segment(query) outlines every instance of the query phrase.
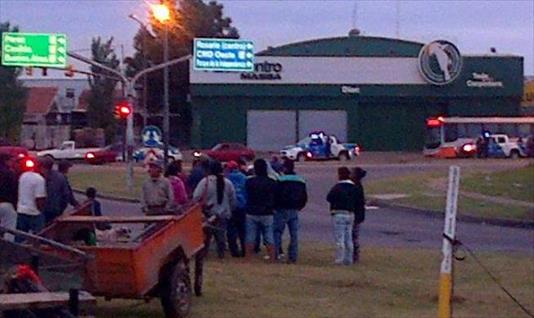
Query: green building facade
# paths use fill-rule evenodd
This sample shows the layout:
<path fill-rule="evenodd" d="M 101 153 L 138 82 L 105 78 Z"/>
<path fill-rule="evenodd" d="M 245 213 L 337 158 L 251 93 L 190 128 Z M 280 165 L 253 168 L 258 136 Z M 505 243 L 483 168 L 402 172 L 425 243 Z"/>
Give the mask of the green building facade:
<path fill-rule="evenodd" d="M 343 141 L 356 142 L 362 145 L 364 150 L 414 151 L 423 149 L 425 137 L 425 119 L 435 116 L 519 116 L 523 86 L 523 57 L 497 55 L 461 56 L 460 60 L 453 60 L 450 45 L 443 43 L 433 48 L 420 43 L 377 37 L 350 36 L 301 42 L 268 49 L 256 55 L 255 71 L 251 73 L 198 72 L 191 69 L 191 98 L 193 118 L 192 141 L 195 147 L 210 147 L 221 141 L 241 142 L 260 150 L 277 150 L 304 137 L 312 130 L 323 130 L 327 133 L 337 135 Z M 432 83 L 424 76 L 425 65 L 446 77 L 442 64 L 453 71 L 457 65 L 459 72 L 450 75 L 449 83 Z M 423 52 L 427 52 L 427 64 L 423 64 Z M 444 51 L 447 56 L 439 58 Z"/>

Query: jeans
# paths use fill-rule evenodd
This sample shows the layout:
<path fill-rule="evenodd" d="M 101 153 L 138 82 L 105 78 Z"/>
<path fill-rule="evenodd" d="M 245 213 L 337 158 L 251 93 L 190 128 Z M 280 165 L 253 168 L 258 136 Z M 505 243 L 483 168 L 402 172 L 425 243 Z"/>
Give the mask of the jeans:
<path fill-rule="evenodd" d="M 42 214 L 38 215 L 30 215 L 18 213 L 16 226 L 18 230 L 25 232 L 31 232 L 35 234 L 42 230 L 45 224 L 44 216 Z M 24 238 L 18 236 L 14 239 L 18 243 L 24 241 Z"/>
<path fill-rule="evenodd" d="M 352 231 L 354 220 L 354 214 L 350 213 L 341 213 L 333 211 L 334 214 L 332 218 L 333 219 L 334 235 L 336 246 L 336 252 L 335 263 L 340 264 L 349 265 L 353 263 L 353 250 Z"/>
<path fill-rule="evenodd" d="M 228 222 L 227 233 L 227 238 L 230 252 L 232 256 L 237 257 L 244 256 L 245 245 L 246 231 L 246 215 L 244 209 L 237 209 L 233 211 L 232 216 Z M 240 246 L 238 246 L 237 241 L 239 239 Z"/>
<path fill-rule="evenodd" d="M 288 262 L 296 262 L 298 254 L 298 237 L 299 219 L 298 215 L 299 211 L 291 209 L 287 210 L 283 209 L 279 209 L 274 215 L 274 229 L 273 231 L 274 235 L 275 249 L 278 254 L 282 246 L 282 237 L 287 223 L 289 231 L 290 236 L 290 240 L 288 248 Z"/>
<path fill-rule="evenodd" d="M 353 256 L 353 262 L 355 263 L 359 261 L 359 253 L 360 243 L 359 245 L 360 228 L 361 224 L 357 224 L 355 222 L 352 229 L 352 233 L 353 249 L 354 249 Z"/>
<path fill-rule="evenodd" d="M 7 202 L 2 202 L 0 205 L 0 226 L 4 227 L 8 229 L 15 230 L 17 221 L 17 214 L 12 204 Z M 2 236 L 8 241 L 13 241 L 14 237 L 13 234 L 7 234 L 7 233 Z"/>
<path fill-rule="evenodd" d="M 273 236 L 273 215 L 246 215 L 246 243 L 252 245 L 256 243 L 258 229 L 259 229 L 263 238 L 265 245 L 273 245 L 274 241 Z"/>
<path fill-rule="evenodd" d="M 226 249 L 226 235 L 228 220 L 224 218 L 217 217 L 215 221 L 211 225 L 213 227 L 209 228 L 206 234 L 206 247 L 208 251 L 210 244 L 212 236 L 215 239 L 217 254 L 219 258 L 224 258 L 224 253 Z"/>

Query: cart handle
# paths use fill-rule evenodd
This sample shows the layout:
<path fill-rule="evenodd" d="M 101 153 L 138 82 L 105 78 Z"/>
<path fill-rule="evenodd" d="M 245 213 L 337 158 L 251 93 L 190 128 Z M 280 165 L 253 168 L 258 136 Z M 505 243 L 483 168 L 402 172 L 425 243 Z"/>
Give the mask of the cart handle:
<path fill-rule="evenodd" d="M 63 223 L 140 223 L 163 222 L 174 221 L 182 218 L 182 215 L 178 216 L 170 215 L 159 215 L 157 216 L 123 216 L 117 217 L 95 216 L 67 216 L 56 219 L 56 222 Z"/>
<path fill-rule="evenodd" d="M 6 228 L 0 225 L 0 234 L 9 233 L 17 236 L 21 236 L 25 238 L 33 241 L 37 241 L 68 252 L 74 254 L 82 259 L 86 260 L 90 258 L 86 253 L 81 250 L 49 239 L 45 238 L 41 236 L 17 230 L 11 229 Z"/>

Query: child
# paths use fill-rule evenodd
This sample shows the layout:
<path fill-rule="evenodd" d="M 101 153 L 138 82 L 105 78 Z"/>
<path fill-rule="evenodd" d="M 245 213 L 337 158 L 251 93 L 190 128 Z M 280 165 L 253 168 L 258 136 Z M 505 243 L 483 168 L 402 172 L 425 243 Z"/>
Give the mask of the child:
<path fill-rule="evenodd" d="M 87 202 L 91 202 L 90 209 L 92 217 L 93 216 L 102 216 L 101 205 L 101 204 L 96 198 L 96 196 L 97 192 L 95 188 L 91 187 L 90 187 L 86 189 Z M 96 228 L 99 230 L 105 230 L 112 229 L 110 225 L 106 223 L 97 223 Z"/>

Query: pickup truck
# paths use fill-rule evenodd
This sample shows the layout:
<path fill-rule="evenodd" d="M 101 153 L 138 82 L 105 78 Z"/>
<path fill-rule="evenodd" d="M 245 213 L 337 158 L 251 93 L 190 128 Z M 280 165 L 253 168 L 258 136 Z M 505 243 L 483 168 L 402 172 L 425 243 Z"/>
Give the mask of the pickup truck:
<path fill-rule="evenodd" d="M 297 161 L 308 160 L 327 160 L 331 159 L 344 160 L 349 160 L 359 155 L 360 149 L 357 144 L 349 143 L 344 143 L 346 144 L 339 143 L 338 139 L 333 135 L 329 136 L 322 132 L 311 132 L 309 136 L 303 139 L 294 145 L 284 147 L 280 152 L 281 157 Z M 330 153 L 328 153 L 327 148 L 328 141 L 330 144 Z"/>
<path fill-rule="evenodd" d="M 95 152 L 101 150 L 101 148 L 76 148 L 75 141 L 64 141 L 58 148 L 54 149 L 46 150 L 38 152 L 37 155 L 39 157 L 49 157 L 53 159 L 79 160 L 83 160 L 88 152 Z"/>
<path fill-rule="evenodd" d="M 520 143 L 518 138 L 510 138 L 505 134 L 492 134 L 489 139 L 488 150 L 488 157 L 500 157 L 513 158 L 526 157 L 526 146 Z"/>

